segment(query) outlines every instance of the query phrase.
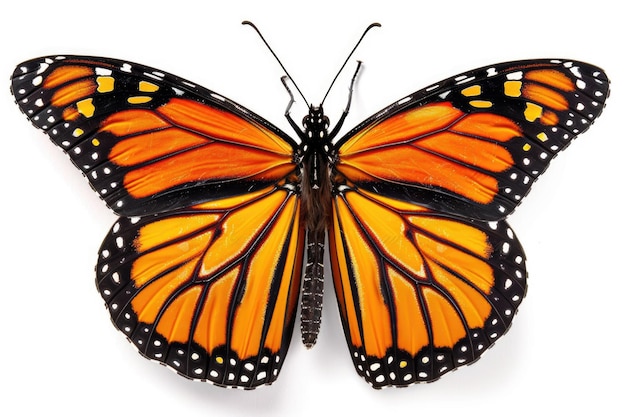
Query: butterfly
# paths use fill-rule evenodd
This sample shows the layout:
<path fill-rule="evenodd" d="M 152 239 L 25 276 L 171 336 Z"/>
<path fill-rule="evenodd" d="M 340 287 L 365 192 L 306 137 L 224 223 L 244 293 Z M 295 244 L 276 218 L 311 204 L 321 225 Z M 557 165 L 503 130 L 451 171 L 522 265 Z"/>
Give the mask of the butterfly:
<path fill-rule="evenodd" d="M 567 59 L 546 59 L 500 63 L 454 76 L 404 97 L 371 116 L 338 139 L 338 130 L 349 111 L 349 105 L 333 129 L 321 106 L 310 106 L 301 128 L 289 115 L 294 98 L 284 78 L 290 100 L 286 115 L 297 135 L 296 140 L 253 112 L 219 94 L 184 79 L 147 66 L 116 59 L 81 56 L 47 56 L 17 65 L 10 88 L 23 114 L 63 149 L 102 199 L 119 217 L 101 244 L 96 269 L 96 283 L 114 324 L 145 357 L 165 364 L 183 376 L 224 386 L 250 389 L 275 381 L 287 355 L 300 300 L 302 338 L 307 347 L 315 344 L 321 318 L 325 241 L 330 253 L 330 269 L 349 353 L 359 375 L 375 388 L 433 381 L 450 371 L 475 361 L 508 330 L 526 291 L 525 256 L 521 245 L 505 219 L 519 204 L 551 160 L 600 115 L 609 93 L 609 79 L 599 67 Z"/>

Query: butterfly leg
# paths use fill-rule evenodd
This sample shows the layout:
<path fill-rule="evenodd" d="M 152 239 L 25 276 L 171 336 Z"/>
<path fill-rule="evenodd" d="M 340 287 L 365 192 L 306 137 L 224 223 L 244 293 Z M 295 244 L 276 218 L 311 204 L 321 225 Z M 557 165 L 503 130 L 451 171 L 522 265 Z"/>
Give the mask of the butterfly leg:
<path fill-rule="evenodd" d="M 351 104 L 354 88 L 362 63 L 361 61 L 356 61 L 358 62 L 357 67 L 353 75 L 349 88 L 348 101 L 346 106 L 341 116 L 337 122 L 333 129 L 329 134 L 329 137 L 334 138 L 338 132 L 341 128 L 349 112 Z"/>
<path fill-rule="evenodd" d="M 290 99 L 284 114 L 286 118 L 292 127 L 297 133 L 301 139 L 305 140 L 306 136 L 299 125 L 295 122 L 291 116 L 291 109 L 295 101 L 294 96 L 292 92 L 287 83 L 288 76 L 281 77 L 281 81 L 289 95 Z"/>

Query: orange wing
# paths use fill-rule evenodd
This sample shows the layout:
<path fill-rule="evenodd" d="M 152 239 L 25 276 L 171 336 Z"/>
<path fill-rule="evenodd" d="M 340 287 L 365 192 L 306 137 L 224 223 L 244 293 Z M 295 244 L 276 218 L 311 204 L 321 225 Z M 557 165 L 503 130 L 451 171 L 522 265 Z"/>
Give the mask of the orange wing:
<path fill-rule="evenodd" d="M 219 385 L 251 388 L 275 381 L 284 360 L 291 337 L 299 293 L 303 253 L 304 233 L 300 224 L 300 203 L 291 186 L 271 187 L 242 196 L 216 200 L 173 212 L 140 218 L 120 218 L 102 244 L 97 269 L 97 285 L 110 310 L 113 322 L 146 357 L 162 362 L 188 378 L 207 380 Z"/>
<path fill-rule="evenodd" d="M 600 115 L 609 92 L 609 80 L 601 69 L 588 64 L 566 60 L 536 60 L 497 64 L 451 78 L 410 95 L 375 114 L 335 144 L 333 220 L 330 236 L 333 276 L 345 332 L 357 371 L 375 387 L 432 381 L 456 367 L 473 362 L 508 329 L 526 290 L 525 262 L 522 247 L 503 219 L 517 206 L 552 159 Z"/>
<path fill-rule="evenodd" d="M 413 202 L 437 210 L 483 220 L 498 220 L 507 216 L 521 201 L 539 175 L 544 172 L 552 158 L 569 144 L 572 139 L 586 130 L 600 114 L 609 92 L 609 80 L 601 69 L 588 64 L 566 60 L 534 60 L 500 64 L 475 70 L 449 79 L 415 93 L 395 103 L 364 122 L 337 143 L 337 170 L 358 186 L 390 197 Z"/>
<path fill-rule="evenodd" d="M 113 322 L 146 357 L 162 362 L 186 377 L 211 381 L 218 385 L 250 388 L 275 381 L 290 343 L 299 293 L 304 241 L 294 155 L 298 144 L 263 119 L 224 97 L 180 78 L 151 68 L 113 59 L 85 57 L 45 57 L 23 63 L 15 70 L 11 88 L 23 113 L 71 157 L 109 207 L 122 216 L 102 243 L 97 270 L 97 285 L 110 310 Z"/>
<path fill-rule="evenodd" d="M 330 232 L 330 248 L 334 282 L 345 334 L 357 372 L 376 388 L 389 385 L 404 386 L 417 382 L 432 381 L 459 366 L 473 362 L 496 340 L 506 332 L 526 290 L 525 258 L 521 246 L 505 222 L 481 223 L 455 215 L 435 212 L 428 208 L 358 190 L 346 184 L 340 187 L 333 203 L 333 222 Z"/>
<path fill-rule="evenodd" d="M 118 60 L 88 57 L 43 57 L 23 63 L 14 72 L 11 89 L 21 109 L 35 125 L 48 133 L 53 141 L 65 151 L 90 182 L 94 189 L 115 212 L 128 216 L 162 212 L 263 188 L 275 183 L 294 171 L 293 153 L 297 145 L 286 135 L 251 112 L 211 91 L 180 78 L 145 66 Z"/>

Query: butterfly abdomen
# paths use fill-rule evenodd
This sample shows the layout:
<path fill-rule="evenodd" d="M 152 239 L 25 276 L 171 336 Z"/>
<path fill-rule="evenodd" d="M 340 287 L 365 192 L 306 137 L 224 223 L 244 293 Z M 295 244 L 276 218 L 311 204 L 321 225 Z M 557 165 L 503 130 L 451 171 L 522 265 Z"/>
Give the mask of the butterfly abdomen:
<path fill-rule="evenodd" d="M 325 232 L 318 233 L 309 231 L 307 245 L 307 262 L 303 282 L 301 306 L 301 326 L 302 340 L 304 345 L 309 348 L 315 344 L 318 336 L 321 323 L 321 317 L 323 300 L 324 272 L 323 258 L 325 249 L 324 244 Z"/>

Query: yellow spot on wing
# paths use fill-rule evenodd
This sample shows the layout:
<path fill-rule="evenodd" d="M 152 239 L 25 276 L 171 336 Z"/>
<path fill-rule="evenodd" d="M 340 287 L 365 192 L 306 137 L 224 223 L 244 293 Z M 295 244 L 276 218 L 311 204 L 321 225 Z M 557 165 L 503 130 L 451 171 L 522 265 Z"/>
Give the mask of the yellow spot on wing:
<path fill-rule="evenodd" d="M 84 131 L 82 130 L 83 129 L 77 128 L 73 131 L 72 135 L 75 137 L 79 137 L 84 134 Z"/>
<path fill-rule="evenodd" d="M 548 140 L 548 136 L 543 132 L 537 135 L 537 137 L 540 141 L 544 142 Z"/>
<path fill-rule="evenodd" d="M 469 102 L 470 105 L 477 108 L 488 108 L 492 107 L 493 103 L 491 101 L 483 100 L 473 100 Z"/>
<path fill-rule="evenodd" d="M 139 86 L 139 91 L 144 92 L 154 92 L 158 90 L 159 90 L 159 86 L 147 81 L 140 81 Z"/>
<path fill-rule="evenodd" d="M 98 139 L 96 138 L 95 137 L 92 141 L 92 144 L 97 147 L 98 145 L 99 147 L 100 143 Z"/>
<path fill-rule="evenodd" d="M 530 102 L 526 104 L 526 108 L 524 112 L 524 115 L 527 121 L 532 122 L 533 122 L 538 119 L 542 115 L 543 109 L 542 107 L 536 104 Z"/>
<path fill-rule="evenodd" d="M 131 104 L 141 104 L 146 103 L 152 100 L 152 97 L 148 96 L 132 96 L 134 97 L 129 97 L 127 101 Z"/>
<path fill-rule="evenodd" d="M 468 97 L 477 96 L 481 94 L 481 86 L 479 85 L 473 85 L 462 90 L 461 92 L 464 96 Z"/>
<path fill-rule="evenodd" d="M 76 106 L 78 113 L 79 113 L 88 118 L 92 117 L 95 112 L 95 107 L 92 102 L 93 100 L 92 98 L 88 98 L 77 102 Z"/>
<path fill-rule="evenodd" d="M 114 90 L 114 83 L 115 79 L 113 77 L 107 76 L 101 76 L 96 78 L 96 81 L 98 85 L 97 90 L 99 93 L 103 93 L 110 92 Z"/>
<path fill-rule="evenodd" d="M 519 97 L 521 96 L 521 92 L 522 82 L 520 81 L 506 81 L 504 84 L 504 92 L 506 96 L 513 97 Z"/>
<path fill-rule="evenodd" d="M 523 148 L 524 151 L 529 151 L 531 149 L 531 145 L 527 143 L 527 144 L 524 145 Z"/>

